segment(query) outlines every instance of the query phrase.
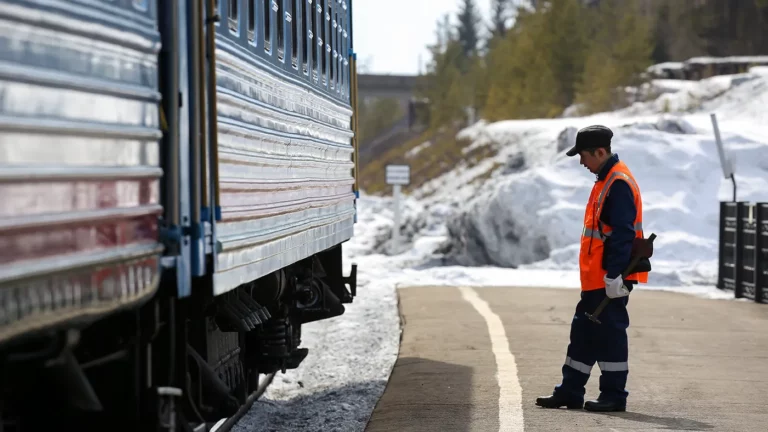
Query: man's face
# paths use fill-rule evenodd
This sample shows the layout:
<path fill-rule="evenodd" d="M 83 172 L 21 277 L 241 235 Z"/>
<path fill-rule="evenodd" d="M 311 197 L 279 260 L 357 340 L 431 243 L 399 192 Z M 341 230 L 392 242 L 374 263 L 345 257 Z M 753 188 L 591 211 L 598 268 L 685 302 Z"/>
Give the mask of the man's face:
<path fill-rule="evenodd" d="M 605 149 L 599 148 L 591 152 L 587 150 L 579 151 L 580 159 L 580 164 L 584 166 L 591 172 L 596 175 L 605 157 Z"/>

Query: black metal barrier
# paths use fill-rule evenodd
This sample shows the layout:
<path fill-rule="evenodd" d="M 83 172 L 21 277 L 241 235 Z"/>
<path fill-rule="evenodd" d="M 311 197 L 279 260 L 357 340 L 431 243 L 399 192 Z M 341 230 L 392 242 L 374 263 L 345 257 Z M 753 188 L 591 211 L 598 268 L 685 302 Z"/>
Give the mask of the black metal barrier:
<path fill-rule="evenodd" d="M 735 298 L 747 298 L 759 303 L 768 303 L 768 203 L 730 202 L 720 202 L 719 263 L 717 287 L 721 289 L 734 291 Z"/>

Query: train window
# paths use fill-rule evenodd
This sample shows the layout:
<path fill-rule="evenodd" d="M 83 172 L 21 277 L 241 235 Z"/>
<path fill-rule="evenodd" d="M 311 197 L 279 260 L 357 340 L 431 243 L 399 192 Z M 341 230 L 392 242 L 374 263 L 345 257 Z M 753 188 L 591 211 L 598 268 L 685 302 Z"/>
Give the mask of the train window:
<path fill-rule="evenodd" d="M 247 35 L 249 43 L 255 43 L 255 19 L 256 13 L 255 0 L 248 0 L 248 4 L 246 14 L 247 12 Z"/>
<path fill-rule="evenodd" d="M 271 10 L 270 6 L 272 0 L 262 0 L 264 8 L 264 45 L 266 53 L 271 51 L 271 44 L 270 40 L 271 32 L 271 27 L 270 23 L 271 19 Z"/>
<path fill-rule="evenodd" d="M 326 15 L 325 16 L 328 28 L 328 31 L 326 43 L 326 52 L 328 64 L 329 80 L 329 85 L 332 90 L 334 87 L 334 66 L 333 62 L 332 51 L 334 39 L 334 29 L 332 25 L 332 10 L 333 0 L 327 0 L 328 4 L 327 5 Z"/>
<path fill-rule="evenodd" d="M 132 3 L 134 7 L 138 10 L 143 11 L 147 11 L 148 9 L 148 0 L 133 0 Z"/>
<path fill-rule="evenodd" d="M 273 8 L 277 7 L 276 8 L 277 40 L 277 45 L 278 59 L 283 61 L 284 57 L 284 27 L 285 17 L 283 4 L 283 0 L 273 0 Z"/>
<path fill-rule="evenodd" d="M 335 13 L 335 20 L 336 24 L 334 33 L 335 35 L 334 62 L 336 66 L 336 76 L 337 88 L 340 84 L 341 72 L 341 66 L 339 62 L 341 58 L 341 36 L 340 31 L 342 27 L 342 23 L 337 9 Z M 338 6 L 335 8 L 338 9 Z"/>
<path fill-rule="evenodd" d="M 310 7 L 311 27 L 313 32 L 313 36 L 317 38 L 317 42 L 311 43 L 312 50 L 311 50 L 313 70 L 317 73 L 320 71 L 317 69 L 318 61 L 318 53 L 319 35 L 320 35 L 317 18 L 318 18 L 319 11 L 316 11 L 315 8 Z M 310 39 L 314 40 L 311 35 Z M 319 4 L 316 6 L 319 8 Z"/>
<path fill-rule="evenodd" d="M 306 17 L 306 3 L 312 0 L 299 0 L 301 21 L 302 23 L 301 28 L 302 54 L 302 60 L 301 60 L 304 74 L 308 73 L 307 62 L 308 64 L 308 44 L 310 46 L 311 36 L 308 37 L 308 33 L 311 34 Z"/>
<path fill-rule="evenodd" d="M 320 68 L 320 73 L 323 78 L 323 83 L 324 85 L 326 80 L 327 66 L 327 57 L 325 51 L 325 47 L 329 46 L 327 40 L 327 22 L 324 18 L 325 2 L 327 0 L 319 0 L 318 11 L 320 15 L 320 39 L 318 43 L 320 50 L 320 59 L 321 63 Z"/>
<path fill-rule="evenodd" d="M 333 17 L 333 20 L 329 24 L 329 36 L 330 48 L 332 48 L 332 54 L 329 53 L 329 60 L 330 68 L 329 75 L 330 87 L 333 88 L 335 87 L 335 82 L 337 71 L 335 60 L 335 55 L 331 55 L 336 53 L 336 42 L 335 31 L 337 23 L 336 20 L 336 14 L 332 13 L 333 0 L 330 0 L 330 4 L 328 6 L 328 12 L 330 17 Z"/>
<path fill-rule="evenodd" d="M 298 55 L 299 15 L 298 11 L 299 5 L 303 0 L 292 0 L 291 21 L 291 30 L 292 64 L 295 69 L 298 63 Z"/>
<path fill-rule="evenodd" d="M 344 14 L 342 13 L 340 18 L 340 22 L 339 31 L 337 32 L 339 43 L 338 41 L 339 51 L 339 66 L 341 71 L 340 75 L 339 80 L 340 85 L 343 85 L 344 78 L 345 74 L 345 70 L 343 64 L 343 60 L 345 52 L 345 43 L 342 32 L 346 21 Z"/>
<path fill-rule="evenodd" d="M 336 66 L 336 79 L 337 91 L 339 90 L 341 82 L 341 77 L 343 73 L 343 69 L 341 63 L 341 52 L 340 48 L 341 40 L 341 36 L 338 31 L 341 27 L 341 22 L 337 20 L 338 27 L 335 33 L 336 37 L 335 49 L 334 51 L 337 55 L 334 56 L 334 63 Z"/>
<path fill-rule="evenodd" d="M 239 29 L 239 21 L 238 23 L 239 15 L 239 0 L 229 0 L 228 15 L 228 19 L 230 31 L 234 33 L 238 33 Z"/>

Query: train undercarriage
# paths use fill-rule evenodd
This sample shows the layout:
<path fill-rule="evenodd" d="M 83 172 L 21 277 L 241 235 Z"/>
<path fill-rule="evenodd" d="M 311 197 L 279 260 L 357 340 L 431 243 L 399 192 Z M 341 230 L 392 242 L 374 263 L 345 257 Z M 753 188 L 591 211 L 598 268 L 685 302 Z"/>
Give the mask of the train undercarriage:
<path fill-rule="evenodd" d="M 345 303 L 351 303 L 356 293 L 356 267 L 345 277 L 342 271 L 341 244 L 218 296 L 194 296 L 178 300 L 175 295 L 175 280 L 162 280 L 156 294 L 141 305 L 87 322 L 38 333 L 0 348 L 0 432 L 23 432 L 43 430 L 154 431 L 207 431 L 212 423 L 236 414 L 259 385 L 259 377 L 297 368 L 309 353 L 301 345 L 301 324 L 343 315 Z M 193 290 L 211 290 L 211 279 L 194 281 Z"/>

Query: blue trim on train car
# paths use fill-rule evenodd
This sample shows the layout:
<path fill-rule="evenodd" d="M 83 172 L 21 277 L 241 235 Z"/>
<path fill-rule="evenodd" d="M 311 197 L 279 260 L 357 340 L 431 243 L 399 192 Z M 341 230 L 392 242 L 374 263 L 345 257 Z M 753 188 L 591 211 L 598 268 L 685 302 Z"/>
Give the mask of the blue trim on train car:
<path fill-rule="evenodd" d="M 354 51 L 354 44 L 353 33 L 354 35 L 353 26 L 354 22 L 353 21 L 354 16 L 353 13 L 353 4 L 354 0 L 348 0 L 348 14 L 350 18 L 349 23 L 349 32 L 348 30 L 349 38 L 348 36 L 349 42 L 349 49 Z"/>
<path fill-rule="evenodd" d="M 179 13 L 178 17 L 179 21 L 177 31 L 179 50 L 179 90 L 180 94 L 179 127 L 180 159 L 179 169 L 180 173 L 179 186 L 180 186 L 179 197 L 180 214 L 182 229 L 186 231 L 181 239 L 180 245 L 181 255 L 177 261 L 177 297 L 182 298 L 192 295 L 192 253 L 189 233 L 191 213 L 190 202 L 192 188 L 190 182 L 190 164 L 189 155 L 190 149 L 189 122 L 190 122 L 188 105 L 189 89 L 189 81 L 188 76 L 189 62 L 187 49 L 188 45 L 188 15 L 182 11 L 188 11 L 188 0 L 178 0 Z"/>
<path fill-rule="evenodd" d="M 357 201 L 359 200 L 360 196 L 360 194 L 358 190 L 354 191 L 355 198 L 354 203 L 355 214 L 354 215 L 353 223 L 357 223 L 358 221 L 358 216 Z"/>
<path fill-rule="evenodd" d="M 202 166 L 208 162 L 202 159 L 202 144 L 207 141 L 200 133 L 201 127 L 197 118 L 198 111 L 204 111 L 205 95 L 201 94 L 196 94 L 193 87 L 188 90 L 184 110 L 192 120 L 188 123 L 190 140 L 188 153 L 190 162 L 189 180 L 190 194 L 190 216 L 189 227 L 191 254 L 191 273 L 193 277 L 200 277 L 206 275 L 206 248 L 205 219 L 202 214 L 202 183 L 206 180 L 202 179 Z M 198 10 L 204 0 L 197 0 L 186 9 L 185 19 L 187 24 L 185 31 L 188 39 L 184 51 L 187 55 L 188 61 L 196 62 L 195 56 L 201 56 L 200 49 L 204 47 L 205 39 L 198 41 L 198 46 L 193 41 L 198 25 L 202 25 L 204 19 L 203 15 L 198 17 L 199 22 L 195 22 Z M 189 82 L 194 83 L 206 69 L 198 70 L 196 65 L 187 69 Z M 193 168 L 195 163 L 199 163 L 198 173 Z"/>

